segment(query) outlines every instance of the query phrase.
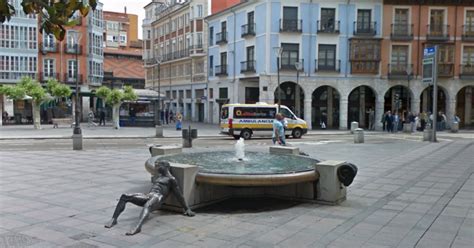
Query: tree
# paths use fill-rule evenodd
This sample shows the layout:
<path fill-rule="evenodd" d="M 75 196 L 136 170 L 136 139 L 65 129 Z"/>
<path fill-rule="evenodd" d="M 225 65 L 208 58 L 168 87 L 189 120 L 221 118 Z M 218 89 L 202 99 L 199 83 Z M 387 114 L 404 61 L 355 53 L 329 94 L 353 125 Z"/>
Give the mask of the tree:
<path fill-rule="evenodd" d="M 37 14 L 40 21 L 40 29 L 42 33 L 44 29 L 47 34 L 53 34 L 57 39 L 61 41 L 64 39 L 66 32 L 64 26 L 73 26 L 77 24 L 76 20 L 71 21 L 70 19 L 76 11 L 79 11 L 84 18 L 89 13 L 90 9 L 95 10 L 97 4 L 97 0 L 87 0 L 89 1 L 81 0 L 22 0 L 22 9 L 27 14 Z M 11 18 L 18 10 L 6 0 L 0 0 L 0 23 L 11 20 Z"/>
<path fill-rule="evenodd" d="M 123 90 L 115 89 L 110 89 L 107 87 L 103 86 L 96 90 L 96 96 L 104 100 L 108 104 L 112 106 L 113 128 L 118 129 L 120 128 L 119 121 L 119 112 L 120 106 L 123 101 L 133 101 L 138 98 L 136 94 L 131 86 L 124 86 Z"/>
<path fill-rule="evenodd" d="M 23 100 L 27 96 L 31 97 L 32 103 L 33 121 L 35 129 L 41 129 L 40 112 L 40 105 L 45 102 L 47 102 L 55 98 L 67 97 L 71 95 L 71 89 L 67 85 L 61 84 L 56 80 L 52 79 L 48 80 L 46 88 L 47 89 L 43 88 L 39 82 L 29 77 L 25 77 L 21 79 L 20 84 L 9 86 L 0 86 L 0 94 L 3 94 L 13 100 Z"/>

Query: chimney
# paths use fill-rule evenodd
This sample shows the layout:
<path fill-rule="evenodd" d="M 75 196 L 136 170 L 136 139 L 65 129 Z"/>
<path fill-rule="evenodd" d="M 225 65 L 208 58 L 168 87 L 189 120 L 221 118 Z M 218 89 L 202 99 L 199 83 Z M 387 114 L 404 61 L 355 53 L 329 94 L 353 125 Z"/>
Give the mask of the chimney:
<path fill-rule="evenodd" d="M 124 6 L 124 13 L 127 14 L 127 8 L 128 7 Z"/>

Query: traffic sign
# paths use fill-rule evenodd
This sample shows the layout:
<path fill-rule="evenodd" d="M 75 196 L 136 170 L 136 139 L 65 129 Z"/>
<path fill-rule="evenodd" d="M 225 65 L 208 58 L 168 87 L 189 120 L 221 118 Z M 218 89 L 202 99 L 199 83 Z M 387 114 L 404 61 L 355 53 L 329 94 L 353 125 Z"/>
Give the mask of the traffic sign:
<path fill-rule="evenodd" d="M 436 51 L 435 47 L 428 47 L 424 49 L 424 57 L 433 56 L 434 56 Z"/>
<path fill-rule="evenodd" d="M 435 74 L 435 61 L 436 47 L 428 47 L 424 49 L 423 66 L 422 81 L 425 83 L 433 83 L 433 81 Z"/>

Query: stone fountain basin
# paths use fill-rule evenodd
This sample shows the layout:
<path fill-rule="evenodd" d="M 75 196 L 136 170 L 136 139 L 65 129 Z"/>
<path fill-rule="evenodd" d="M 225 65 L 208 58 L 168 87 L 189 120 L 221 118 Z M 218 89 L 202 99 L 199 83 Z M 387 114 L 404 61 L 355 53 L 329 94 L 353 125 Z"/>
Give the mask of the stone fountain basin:
<path fill-rule="evenodd" d="M 178 164 L 193 165 L 198 167 L 195 179 L 195 183 L 228 186 L 252 187 L 259 186 L 277 186 L 317 181 L 319 177 L 319 173 L 315 169 L 315 165 L 320 161 L 315 159 L 303 156 L 295 155 L 273 154 L 254 152 L 246 152 L 244 161 L 240 161 L 235 158 L 235 153 L 228 151 L 217 151 L 215 152 L 205 152 L 185 153 L 157 156 L 152 157 L 146 161 L 145 166 L 148 172 L 152 173 L 155 161 L 158 160 L 165 160 L 173 164 Z"/>

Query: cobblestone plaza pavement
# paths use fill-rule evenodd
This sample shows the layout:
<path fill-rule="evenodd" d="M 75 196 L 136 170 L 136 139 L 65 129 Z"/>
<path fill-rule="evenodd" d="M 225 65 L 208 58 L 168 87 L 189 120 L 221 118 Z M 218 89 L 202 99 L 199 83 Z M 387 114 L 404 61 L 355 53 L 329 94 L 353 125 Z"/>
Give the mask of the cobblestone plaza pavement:
<path fill-rule="evenodd" d="M 129 205 L 113 229 L 105 229 L 103 225 L 111 216 L 120 194 L 126 192 L 148 192 L 151 178 L 144 168 L 144 162 L 149 156 L 146 148 L 118 148 L 72 151 L 69 146 L 59 150 L 0 150 L 0 247 L 431 247 L 472 247 L 474 239 L 474 143 L 472 139 L 443 140 L 436 144 L 374 135 L 366 138 L 366 144 L 353 144 L 349 136 L 323 141 L 307 139 L 289 141 L 311 156 L 321 159 L 349 160 L 359 167 L 359 173 L 353 185 L 349 187 L 347 200 L 337 207 L 305 203 L 284 203 L 271 201 L 260 209 L 236 208 L 229 209 L 219 205 L 197 211 L 197 216 L 190 218 L 176 213 L 161 211 L 154 212 L 144 226 L 141 233 L 131 237 L 124 235 L 138 218 L 141 208 Z M 268 150 L 268 142 L 264 140 L 247 141 L 247 150 Z M 233 140 L 220 142 L 219 149 L 232 149 Z M 215 149 L 216 145 L 203 146 L 196 150 Z M 252 202 L 251 198 L 239 201 Z"/>

